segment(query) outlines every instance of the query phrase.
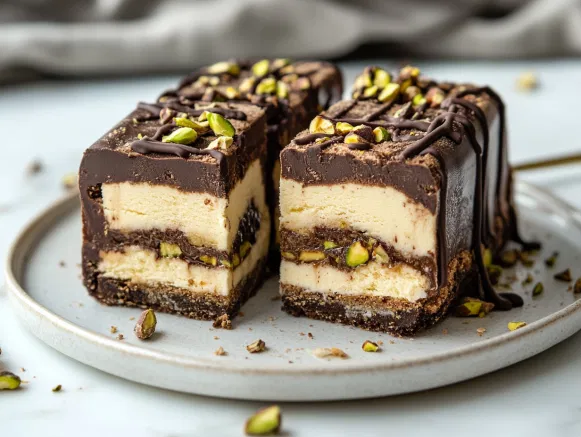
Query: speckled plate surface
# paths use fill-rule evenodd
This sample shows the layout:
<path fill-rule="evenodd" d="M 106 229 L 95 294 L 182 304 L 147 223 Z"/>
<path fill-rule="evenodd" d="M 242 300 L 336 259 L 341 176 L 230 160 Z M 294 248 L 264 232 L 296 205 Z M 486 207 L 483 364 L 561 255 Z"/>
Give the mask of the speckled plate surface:
<path fill-rule="evenodd" d="M 581 213 L 531 184 L 517 183 L 516 197 L 525 236 L 541 240 L 545 245 L 534 266 L 528 269 L 520 265 L 504 272 L 506 277 L 517 276 L 512 289 L 524 297 L 525 307 L 506 312 L 495 312 L 482 319 L 451 318 L 413 339 L 401 339 L 348 327 L 289 316 L 279 310 L 277 278 L 269 280 L 260 292 L 243 307 L 243 317 L 236 318 L 232 331 L 215 330 L 210 323 L 162 314 L 158 315 L 158 332 L 147 342 L 139 341 L 131 331 L 141 310 L 102 306 L 88 296 L 80 282 L 80 228 L 79 205 L 76 196 L 65 199 L 51 207 L 25 228 L 12 247 L 6 267 L 7 284 L 14 310 L 33 334 L 59 351 L 86 364 L 126 379 L 179 391 L 220 397 L 288 401 L 338 400 L 393 395 L 437 387 L 468 379 L 511 365 L 547 349 L 581 329 L 581 302 L 569 289 L 569 284 L 552 279 L 555 273 L 569 266 L 575 279 L 581 272 Z M 319 347 L 339 347 L 349 355 L 348 359 L 323 360 L 313 356 L 310 351 Z M 544 284 L 545 292 L 534 299 L 531 295 L 532 284 L 523 287 L 520 282 L 529 273 Z M 259 338 L 266 342 L 268 350 L 260 354 L 249 354 L 244 346 Z M 380 353 L 364 353 L 361 344 L 367 339 L 383 343 Z M 545 268 L 543 260 L 556 250 L 561 253 L 553 269 Z M 527 326 L 511 333 L 507 329 L 508 321 L 527 321 Z M 228 353 L 224 356 L 215 356 L 214 351 L 221 346 Z M 478 327 L 487 329 L 481 336 L 477 332 Z M 111 326 L 117 327 L 119 333 L 111 334 Z M 122 333 L 125 340 L 115 338 Z"/>

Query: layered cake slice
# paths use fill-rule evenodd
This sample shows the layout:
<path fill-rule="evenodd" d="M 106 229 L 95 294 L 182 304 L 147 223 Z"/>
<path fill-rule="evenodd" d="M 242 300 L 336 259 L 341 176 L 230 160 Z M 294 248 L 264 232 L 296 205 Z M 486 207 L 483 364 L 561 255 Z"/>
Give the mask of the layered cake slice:
<path fill-rule="evenodd" d="M 84 281 L 91 294 L 105 304 L 147 307 L 200 319 L 212 319 L 222 315 L 234 316 L 242 304 L 255 292 L 263 277 L 270 237 L 270 215 L 265 196 L 266 114 L 259 106 L 238 103 L 179 102 L 169 99 L 153 104 L 142 104 L 85 152 L 80 169 L 80 184 L 83 224 L 83 269 Z"/>
<path fill-rule="evenodd" d="M 271 214 L 274 220 L 272 237 L 271 268 L 277 271 L 280 259 L 278 248 L 278 187 L 280 176 L 279 154 L 282 147 L 288 144 L 291 138 L 308 127 L 311 119 L 321 111 L 342 98 L 342 79 L 340 71 L 331 63 L 319 61 L 304 61 L 292 62 L 287 59 L 264 59 L 255 61 L 241 60 L 222 62 L 199 69 L 182 80 L 177 89 L 168 91 L 160 98 L 165 101 L 186 102 L 193 100 L 214 101 L 247 101 L 264 109 L 267 115 L 268 130 L 267 135 L 267 173 L 272 176 L 272 183 L 267 183 L 267 199 L 271 207 Z"/>
<path fill-rule="evenodd" d="M 367 69 L 356 80 L 353 100 L 340 102 L 312 120 L 309 130 L 299 134 L 281 154 L 282 177 L 280 190 L 282 263 L 280 279 L 283 309 L 291 314 L 338 322 L 401 335 L 411 335 L 441 319 L 453 301 L 473 278 L 476 292 L 480 283 L 484 298 L 502 310 L 523 304 L 517 295 L 497 295 L 491 285 L 484 264 L 511 239 L 522 242 L 518 236 L 511 198 L 511 178 L 507 160 L 503 102 L 492 89 L 435 82 L 421 78 L 416 68 L 406 67 L 395 77 L 376 67 Z"/>

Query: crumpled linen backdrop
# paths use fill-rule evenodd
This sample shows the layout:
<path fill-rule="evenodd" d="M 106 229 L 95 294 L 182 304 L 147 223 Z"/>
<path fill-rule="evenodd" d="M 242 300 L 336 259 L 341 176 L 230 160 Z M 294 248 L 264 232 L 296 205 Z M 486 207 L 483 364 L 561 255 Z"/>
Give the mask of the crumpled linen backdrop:
<path fill-rule="evenodd" d="M 362 43 L 387 43 L 386 47 L 398 47 L 398 55 L 462 57 L 519 57 L 581 54 L 581 0 L 297 0 L 0 0 L 0 82 L 21 77 L 26 72 L 72 75 L 86 75 L 189 70 L 196 66 L 225 58 L 250 56 L 335 57 L 351 53 Z M 391 52 L 379 50 L 378 57 L 389 57 Z"/>

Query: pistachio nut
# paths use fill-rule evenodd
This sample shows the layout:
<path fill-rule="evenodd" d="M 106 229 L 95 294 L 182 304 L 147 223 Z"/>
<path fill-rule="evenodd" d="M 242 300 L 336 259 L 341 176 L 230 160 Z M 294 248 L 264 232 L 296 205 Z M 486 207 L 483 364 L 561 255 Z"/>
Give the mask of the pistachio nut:
<path fill-rule="evenodd" d="M 257 62 L 251 67 L 253 75 L 258 77 L 262 77 L 268 74 L 269 70 L 270 63 L 268 59 L 264 59 Z"/>
<path fill-rule="evenodd" d="M 239 65 L 233 62 L 226 61 L 224 62 L 219 62 L 212 65 L 207 68 L 208 73 L 213 74 L 223 74 L 227 73 L 236 76 L 240 73 L 240 69 Z"/>
<path fill-rule="evenodd" d="M 516 321 L 518 322 L 509 322 L 508 324 L 508 328 L 510 331 L 514 331 L 523 327 L 527 325 L 526 322 L 520 321 Z"/>
<path fill-rule="evenodd" d="M 266 345 L 264 341 L 260 339 L 259 339 L 246 346 L 248 352 L 253 353 L 259 353 L 264 351 L 266 347 Z"/>
<path fill-rule="evenodd" d="M 349 247 L 346 253 L 346 264 L 351 267 L 356 267 L 362 264 L 365 264 L 369 259 L 369 253 L 367 249 L 362 245 L 360 241 L 356 241 Z"/>
<path fill-rule="evenodd" d="M 201 255 L 200 258 L 200 260 L 204 263 L 209 265 L 216 266 L 217 264 L 217 258 L 213 256 L 205 255 Z"/>
<path fill-rule="evenodd" d="M 175 130 L 168 135 L 162 138 L 162 142 L 169 143 L 174 143 L 187 145 L 192 143 L 196 141 L 197 137 L 197 133 L 194 129 L 187 127 L 182 127 Z"/>
<path fill-rule="evenodd" d="M 301 251 L 299 255 L 299 260 L 305 262 L 310 262 L 319 261 L 325 259 L 326 255 L 321 251 Z"/>
<path fill-rule="evenodd" d="M 242 93 L 246 93 L 250 92 L 253 88 L 255 83 L 256 83 L 256 78 L 254 77 L 250 77 L 243 79 L 239 86 L 238 90 Z"/>
<path fill-rule="evenodd" d="M 4 372 L 0 372 L 0 390 L 13 390 L 19 388 L 21 384 L 21 380 L 19 376 L 7 371 L 2 371 Z"/>
<path fill-rule="evenodd" d="M 380 93 L 378 97 L 378 100 L 383 103 L 391 100 L 395 99 L 400 91 L 400 85 L 396 83 L 390 83 L 386 85 L 386 86 Z"/>
<path fill-rule="evenodd" d="M 281 426 L 281 408 L 275 405 L 270 407 L 260 410 L 246 421 L 245 428 L 245 433 L 248 435 L 269 435 L 278 434 Z"/>
<path fill-rule="evenodd" d="M 256 93 L 261 95 L 274 94 L 276 91 L 277 87 L 277 83 L 275 79 L 271 77 L 264 79 L 260 81 L 256 88 Z"/>
<path fill-rule="evenodd" d="M 537 296 L 543 293 L 544 289 L 543 283 L 541 282 L 537 282 L 533 288 L 532 293 L 533 296 Z"/>
<path fill-rule="evenodd" d="M 379 345 L 376 343 L 375 343 L 368 340 L 362 344 L 362 347 L 363 351 L 368 352 L 377 352 L 379 349 Z"/>
<path fill-rule="evenodd" d="M 288 98 L 289 93 L 289 89 L 288 84 L 282 81 L 278 81 L 277 84 L 276 93 L 278 98 L 280 99 L 284 99 Z"/>
<path fill-rule="evenodd" d="M 170 257 L 168 258 L 179 257 L 182 253 L 180 247 L 176 244 L 161 241 L 160 244 L 159 248 L 160 254 L 162 257 Z"/>
<path fill-rule="evenodd" d="M 244 241 L 241 245 L 239 250 L 240 254 L 240 258 L 243 259 L 245 258 L 252 246 L 252 244 L 248 241 Z"/>
<path fill-rule="evenodd" d="M 143 311 L 138 319 L 134 329 L 134 333 L 139 339 L 144 340 L 150 338 L 155 332 L 157 323 L 157 319 L 155 314 L 152 309 L 148 309 Z"/>
<path fill-rule="evenodd" d="M 391 81 L 391 77 L 389 73 L 386 71 L 382 69 L 379 68 L 375 70 L 373 82 L 374 85 L 381 89 L 385 88 Z"/>
<path fill-rule="evenodd" d="M 231 123 L 225 118 L 221 115 L 216 113 L 207 112 L 206 116 L 209 124 L 210 129 L 218 136 L 222 136 L 233 137 L 236 133 L 235 129 Z"/>
<path fill-rule="evenodd" d="M 335 242 L 326 240 L 328 241 L 324 241 L 323 245 L 325 250 L 327 250 L 335 248 L 338 246 Z"/>
<path fill-rule="evenodd" d="M 388 141 L 391 137 L 391 135 L 389 131 L 383 127 L 380 127 L 380 126 L 373 129 L 373 133 L 374 137 L 376 143 L 380 143 L 386 141 Z"/>
<path fill-rule="evenodd" d="M 335 129 L 333 123 L 329 120 L 320 116 L 316 116 L 311 122 L 309 128 L 309 133 L 316 133 L 335 134 Z"/>
<path fill-rule="evenodd" d="M 207 149 L 222 150 L 228 150 L 228 149 L 233 143 L 233 138 L 228 136 L 219 136 L 211 142 L 210 143 L 207 147 Z"/>
<path fill-rule="evenodd" d="M 344 135 L 350 132 L 353 128 L 354 127 L 350 124 L 345 122 L 339 122 L 335 125 L 335 129 L 338 134 Z"/>

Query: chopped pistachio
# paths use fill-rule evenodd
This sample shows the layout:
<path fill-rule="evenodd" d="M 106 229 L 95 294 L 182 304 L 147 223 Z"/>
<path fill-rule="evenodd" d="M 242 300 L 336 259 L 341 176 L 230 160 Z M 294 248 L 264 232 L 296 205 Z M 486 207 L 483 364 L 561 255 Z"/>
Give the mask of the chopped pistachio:
<path fill-rule="evenodd" d="M 554 252 L 550 257 L 545 260 L 545 262 L 546 266 L 551 267 L 553 267 L 555 264 L 559 254 L 558 252 Z"/>
<path fill-rule="evenodd" d="M 397 96 L 400 91 L 400 85 L 396 83 L 390 83 L 386 85 L 386 86 L 380 93 L 377 99 L 381 102 L 386 102 L 393 99 Z"/>
<path fill-rule="evenodd" d="M 320 133 L 331 134 L 335 133 L 335 128 L 332 122 L 329 120 L 320 116 L 316 116 L 311 122 L 309 128 L 309 133 Z"/>
<path fill-rule="evenodd" d="M 260 339 L 257 339 L 252 343 L 246 346 L 246 349 L 251 353 L 259 353 L 264 351 L 266 347 L 266 345 L 264 341 Z"/>
<path fill-rule="evenodd" d="M 216 86 L 220 84 L 220 78 L 216 76 L 213 76 L 209 78 L 209 84 L 212 86 Z"/>
<path fill-rule="evenodd" d="M 239 250 L 240 254 L 240 258 L 243 259 L 245 258 L 251 248 L 252 244 L 248 241 L 244 241 L 241 245 Z"/>
<path fill-rule="evenodd" d="M 179 245 L 165 242 L 160 242 L 159 250 L 162 257 L 179 257 L 182 253 L 181 249 L 180 249 Z"/>
<path fill-rule="evenodd" d="M 413 96 L 412 102 L 414 106 L 420 106 L 427 102 L 425 98 L 424 98 L 422 94 L 419 94 L 414 97 Z"/>
<path fill-rule="evenodd" d="M 19 388 L 21 384 L 21 380 L 19 376 L 7 371 L 2 371 L 4 372 L 0 372 L 0 390 L 13 390 Z"/>
<path fill-rule="evenodd" d="M 245 428 L 245 433 L 248 435 L 269 435 L 278 434 L 281 426 L 281 411 L 279 406 L 274 405 L 270 407 L 260 410 L 246 421 Z"/>
<path fill-rule="evenodd" d="M 390 262 L 390 257 L 381 244 L 379 244 L 379 245 L 375 247 L 373 251 L 373 255 L 374 259 L 376 259 L 381 263 L 382 263 L 386 264 Z"/>
<path fill-rule="evenodd" d="M 286 66 L 281 68 L 279 71 L 280 74 L 285 75 L 291 74 L 295 72 L 295 68 L 294 65 L 288 65 Z"/>
<path fill-rule="evenodd" d="M 378 68 L 375 72 L 373 82 L 374 85 L 381 89 L 385 88 L 390 82 L 391 80 L 390 74 L 386 71 Z"/>
<path fill-rule="evenodd" d="M 482 302 L 477 300 L 472 301 L 466 301 L 456 307 L 455 314 L 460 317 L 478 316 L 481 311 L 482 306 Z"/>
<path fill-rule="evenodd" d="M 335 242 L 326 240 L 328 241 L 324 241 L 323 245 L 325 250 L 332 249 L 337 247 L 337 244 Z"/>
<path fill-rule="evenodd" d="M 419 77 L 420 73 L 420 72 L 419 68 L 409 65 L 407 65 L 400 70 L 399 78 L 402 80 L 411 79 L 415 79 Z"/>
<path fill-rule="evenodd" d="M 224 92 L 225 96 L 229 99 L 235 99 L 240 98 L 240 94 L 238 90 L 235 88 L 230 86 L 229 88 L 228 86 Z"/>
<path fill-rule="evenodd" d="M 518 257 L 519 259 L 518 252 L 515 250 L 507 250 L 501 254 L 500 260 L 503 267 L 512 267 L 517 263 Z"/>
<path fill-rule="evenodd" d="M 345 122 L 339 122 L 335 125 L 335 129 L 338 134 L 344 135 L 350 132 L 353 128 L 354 127 L 350 124 Z"/>
<path fill-rule="evenodd" d="M 367 340 L 363 343 L 362 347 L 363 351 L 368 352 L 377 352 L 379 349 L 379 347 L 377 343 L 372 342 L 368 340 Z"/>
<path fill-rule="evenodd" d="M 207 68 L 208 73 L 213 74 L 222 74 L 227 73 L 236 76 L 240 73 L 240 67 L 236 63 L 232 62 L 219 62 L 212 65 Z"/>
<path fill-rule="evenodd" d="M 575 283 L 573 289 L 574 294 L 577 294 L 581 293 L 581 278 L 578 278 Z"/>
<path fill-rule="evenodd" d="M 253 77 L 249 77 L 245 79 L 240 83 L 239 87 L 239 91 L 243 93 L 247 93 L 251 91 L 256 81 L 257 80 Z"/>
<path fill-rule="evenodd" d="M 523 281 L 522 280 L 522 285 L 527 285 L 533 282 L 534 278 L 533 277 L 529 272 Z"/>
<path fill-rule="evenodd" d="M 272 71 L 276 71 L 288 66 L 289 66 L 290 62 L 291 62 L 290 59 L 286 58 L 277 58 L 272 61 L 271 65 L 271 69 Z"/>
<path fill-rule="evenodd" d="M 222 136 L 233 137 L 236 133 L 235 129 L 231 123 L 225 118 L 221 115 L 216 113 L 208 112 L 206 115 L 209 126 L 212 130 L 217 136 Z"/>
<path fill-rule="evenodd" d="M 444 91 L 436 87 L 431 87 L 426 94 L 426 98 L 427 102 L 429 102 L 432 107 L 436 107 L 440 105 L 444 101 L 445 97 L 445 95 Z"/>
<path fill-rule="evenodd" d="M 521 262 L 525 267 L 529 268 L 534 266 L 535 262 L 534 260 L 530 258 L 531 253 L 526 251 L 520 251 L 519 253 L 518 251 L 519 259 Z"/>
<path fill-rule="evenodd" d="M 265 78 L 257 85 L 256 89 L 256 93 L 259 94 L 273 94 L 276 92 L 277 88 L 277 81 L 273 78 Z"/>
<path fill-rule="evenodd" d="M 508 328 L 510 331 L 514 331 L 525 326 L 526 326 L 526 322 L 520 321 L 516 321 L 518 322 L 509 322 L 508 324 Z"/>
<path fill-rule="evenodd" d="M 299 260 L 305 262 L 310 262 L 319 261 L 325 259 L 326 255 L 321 251 L 301 251 L 299 255 Z"/>
<path fill-rule="evenodd" d="M 199 125 L 188 118 L 180 117 L 174 117 L 174 122 L 177 126 L 182 127 L 188 127 L 194 129 Z"/>
<path fill-rule="evenodd" d="M 238 254 L 233 254 L 232 257 L 232 264 L 234 268 L 237 267 L 240 263 L 240 258 Z"/>
<path fill-rule="evenodd" d="M 293 83 L 299 79 L 299 77 L 297 74 L 293 73 L 292 74 L 288 74 L 281 77 L 281 81 L 282 81 L 288 84 L 292 84 Z"/>
<path fill-rule="evenodd" d="M 221 259 L 220 262 L 220 264 L 229 269 L 230 269 L 234 266 L 233 265 L 229 260 L 225 259 Z"/>
<path fill-rule="evenodd" d="M 489 248 L 485 248 L 482 255 L 483 259 L 483 262 L 484 266 L 488 268 L 492 263 L 492 253 L 490 249 Z"/>
<path fill-rule="evenodd" d="M 412 81 L 411 79 L 407 79 L 407 80 L 402 81 L 400 85 L 400 89 L 402 93 L 405 93 L 408 87 L 412 86 Z"/>
<path fill-rule="evenodd" d="M 297 79 L 294 85 L 300 90 L 307 90 L 311 88 L 311 83 L 309 78 L 305 77 L 299 77 L 301 78 Z"/>
<path fill-rule="evenodd" d="M 284 82 L 282 81 L 278 81 L 277 84 L 276 93 L 278 98 L 280 99 L 284 99 L 288 98 L 289 93 L 289 89 L 288 85 Z"/>
<path fill-rule="evenodd" d="M 367 98 L 369 98 L 373 97 L 378 93 L 379 89 L 377 86 L 373 85 L 373 86 L 366 88 L 363 92 L 363 96 Z"/>
<path fill-rule="evenodd" d="M 293 253 L 285 251 L 282 251 L 281 254 L 282 257 L 289 260 L 295 260 L 296 258 L 296 257 Z"/>
<path fill-rule="evenodd" d="M 569 282 L 572 280 L 571 273 L 569 268 L 567 268 L 567 269 L 554 275 L 554 277 L 555 279 L 560 281 Z"/>
<path fill-rule="evenodd" d="M 197 137 L 197 133 L 194 129 L 187 127 L 182 127 L 177 129 L 168 135 L 162 138 L 162 142 L 169 143 L 174 143 L 187 145 L 192 143 L 196 141 Z"/>
<path fill-rule="evenodd" d="M 176 111 L 172 109 L 165 107 L 161 109 L 160 114 L 160 121 L 163 125 L 164 124 L 166 123 L 176 115 Z"/>
<path fill-rule="evenodd" d="M 410 86 L 405 90 L 405 94 L 409 100 L 413 100 L 417 95 L 421 95 L 421 90 L 419 87 L 415 86 Z"/>
<path fill-rule="evenodd" d="M 349 144 L 366 143 L 367 142 L 364 138 L 357 134 L 353 132 L 351 132 L 345 136 L 344 142 L 345 144 Z"/>
<path fill-rule="evenodd" d="M 143 340 L 150 338 L 155 332 L 157 321 L 156 315 L 152 309 L 148 309 L 143 311 L 137 321 L 134 330 L 135 335 L 140 339 Z"/>
<path fill-rule="evenodd" d="M 53 388 L 52 391 L 53 392 L 60 392 L 62 390 L 62 386 L 63 385 L 59 384 Z"/>
<path fill-rule="evenodd" d="M 538 81 L 536 75 L 532 72 L 526 72 L 519 75 L 517 79 L 517 89 L 521 91 L 530 91 L 536 89 L 538 86 Z"/>
<path fill-rule="evenodd" d="M 75 172 L 71 172 L 64 175 L 61 180 L 61 183 L 64 188 L 68 190 L 72 190 L 78 186 L 78 174 Z"/>
<path fill-rule="evenodd" d="M 217 261 L 216 257 L 207 255 L 202 255 L 201 254 L 200 259 L 203 263 L 215 266 L 217 265 Z"/>
<path fill-rule="evenodd" d="M 391 137 L 391 135 L 389 131 L 383 127 L 377 127 L 373 129 L 373 133 L 375 140 L 375 142 L 380 143 L 386 141 L 388 141 Z"/>
<path fill-rule="evenodd" d="M 264 59 L 260 61 L 259 61 L 252 66 L 252 71 L 255 76 L 260 77 L 265 76 L 267 73 L 268 75 L 270 63 L 268 59 Z"/>
<path fill-rule="evenodd" d="M 502 267 L 499 266 L 495 264 L 492 264 L 488 266 L 487 270 L 489 278 L 492 284 L 495 285 L 497 284 L 503 271 Z"/>
<path fill-rule="evenodd" d="M 544 289 L 542 282 L 537 282 L 533 288 L 532 293 L 533 296 L 537 296 L 543 293 Z"/>
<path fill-rule="evenodd" d="M 367 262 L 369 259 L 369 253 L 367 249 L 362 245 L 360 241 L 357 241 L 352 244 L 347 251 L 346 256 L 346 264 L 351 267 L 356 267 Z"/>
<path fill-rule="evenodd" d="M 226 150 L 231 146 L 233 142 L 233 138 L 229 136 L 219 136 L 211 142 L 210 143 L 207 147 L 207 149 Z"/>

